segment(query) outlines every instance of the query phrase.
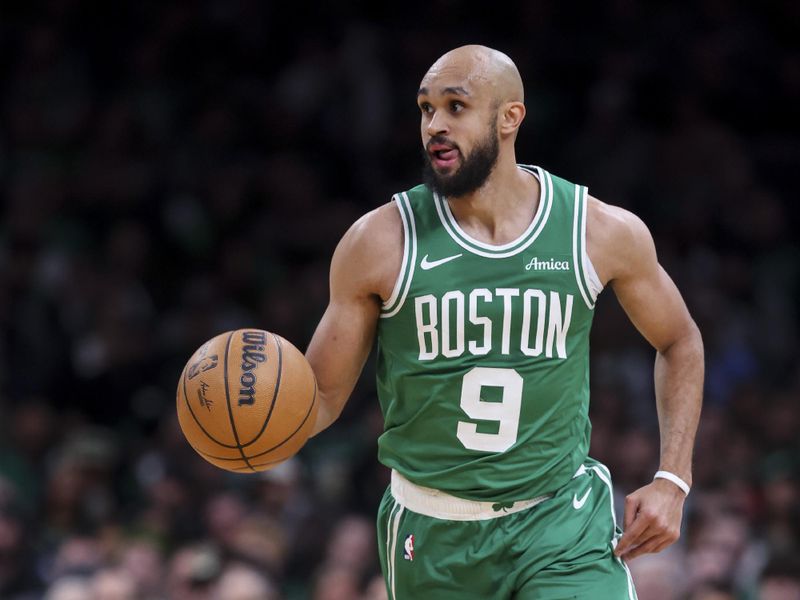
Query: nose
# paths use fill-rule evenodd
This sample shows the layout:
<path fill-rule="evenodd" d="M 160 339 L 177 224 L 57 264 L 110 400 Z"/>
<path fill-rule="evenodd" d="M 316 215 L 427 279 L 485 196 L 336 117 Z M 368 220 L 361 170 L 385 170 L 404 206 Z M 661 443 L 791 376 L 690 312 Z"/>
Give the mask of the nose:
<path fill-rule="evenodd" d="M 426 131 L 429 136 L 433 137 L 437 135 L 449 133 L 449 128 L 446 116 L 442 111 L 436 111 L 431 116 L 426 127 Z"/>

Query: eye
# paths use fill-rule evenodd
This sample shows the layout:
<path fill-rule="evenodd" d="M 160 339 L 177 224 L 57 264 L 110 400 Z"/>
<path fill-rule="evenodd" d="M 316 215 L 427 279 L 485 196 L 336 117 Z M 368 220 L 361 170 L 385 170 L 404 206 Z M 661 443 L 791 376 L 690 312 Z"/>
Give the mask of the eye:
<path fill-rule="evenodd" d="M 453 101 L 450 103 L 450 107 L 451 111 L 457 113 L 462 111 L 465 107 L 465 106 L 462 102 L 458 101 Z"/>
<path fill-rule="evenodd" d="M 428 113 L 432 112 L 432 108 L 430 104 L 426 102 L 419 103 L 419 107 L 422 113 Z"/>

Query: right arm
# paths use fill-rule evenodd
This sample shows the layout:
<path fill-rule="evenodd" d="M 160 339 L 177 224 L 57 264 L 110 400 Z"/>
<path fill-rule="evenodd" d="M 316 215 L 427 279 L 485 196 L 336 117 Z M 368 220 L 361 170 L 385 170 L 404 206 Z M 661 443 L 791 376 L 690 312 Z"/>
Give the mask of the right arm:
<path fill-rule="evenodd" d="M 334 422 L 341 413 L 359 377 L 373 344 L 382 301 L 390 295 L 400 268 L 403 249 L 403 232 L 401 219 L 395 203 L 389 203 L 365 215 L 354 224 L 343 237 L 333 255 L 330 273 L 330 298 L 328 306 L 305 353 L 317 379 L 319 407 L 316 423 L 312 435 L 316 435 Z"/>

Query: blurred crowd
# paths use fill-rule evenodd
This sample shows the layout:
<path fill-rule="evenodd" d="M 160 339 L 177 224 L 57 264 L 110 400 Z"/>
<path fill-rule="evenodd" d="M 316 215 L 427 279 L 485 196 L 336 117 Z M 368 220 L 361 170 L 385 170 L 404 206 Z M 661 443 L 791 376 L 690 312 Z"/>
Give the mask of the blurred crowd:
<path fill-rule="evenodd" d="M 792 199 L 800 166 L 800 52 L 795 41 L 800 5 L 790 0 L 755 3 L 709 0 L 683 5 L 615 0 L 578 7 L 551 0 L 476 7 L 458 23 L 459 3 L 445 0 L 391 7 L 378 3 L 294 4 L 291 20 L 282 4 L 257 0 L 113 3 L 54 0 L 43 3 L 3 3 L 0 19 L 0 594 L 2 600 L 375 600 L 386 597 L 378 567 L 373 516 L 389 475 L 376 461 L 376 439 L 382 427 L 370 362 L 339 423 L 314 439 L 290 462 L 258 475 L 234 475 L 209 466 L 188 447 L 176 423 L 173 392 L 185 361 L 203 341 L 223 331 L 245 326 L 271 329 L 304 349 L 326 304 L 328 261 L 338 239 L 355 218 L 418 182 L 421 165 L 415 92 L 431 61 L 451 47 L 477 41 L 503 50 L 516 61 L 525 80 L 528 115 L 518 141 L 518 158 L 590 187 L 592 195 L 637 212 L 653 231 L 661 262 L 677 282 L 705 337 L 707 376 L 705 403 L 682 539 L 668 551 L 630 562 L 641 600 L 791 600 L 800 598 L 800 211 Z M 657 467 L 659 446 L 652 382 L 653 352 L 630 325 L 609 291 L 599 301 L 592 340 L 592 455 L 611 466 L 620 508 L 625 494 L 649 481 Z"/>

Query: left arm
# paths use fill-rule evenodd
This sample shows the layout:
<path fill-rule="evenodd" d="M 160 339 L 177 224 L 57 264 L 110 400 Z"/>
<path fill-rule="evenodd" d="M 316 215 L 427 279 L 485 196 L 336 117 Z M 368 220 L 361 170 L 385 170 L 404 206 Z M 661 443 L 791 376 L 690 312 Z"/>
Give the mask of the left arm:
<path fill-rule="evenodd" d="M 594 200 L 590 206 L 589 225 L 594 225 L 595 236 L 589 229 L 590 242 L 599 261 L 595 263 L 601 277 L 610 284 L 625 312 L 639 331 L 657 351 L 654 374 L 656 399 L 661 442 L 659 470 L 669 471 L 692 485 L 691 464 L 693 447 L 701 409 L 704 371 L 702 338 L 675 284 L 658 263 L 652 238 L 646 226 L 631 213 Z M 617 545 L 616 554 L 628 560 L 649 552 L 660 552 L 679 538 L 685 493 L 673 483 L 664 479 L 657 479 L 626 497 L 624 523 L 625 532 Z"/>

